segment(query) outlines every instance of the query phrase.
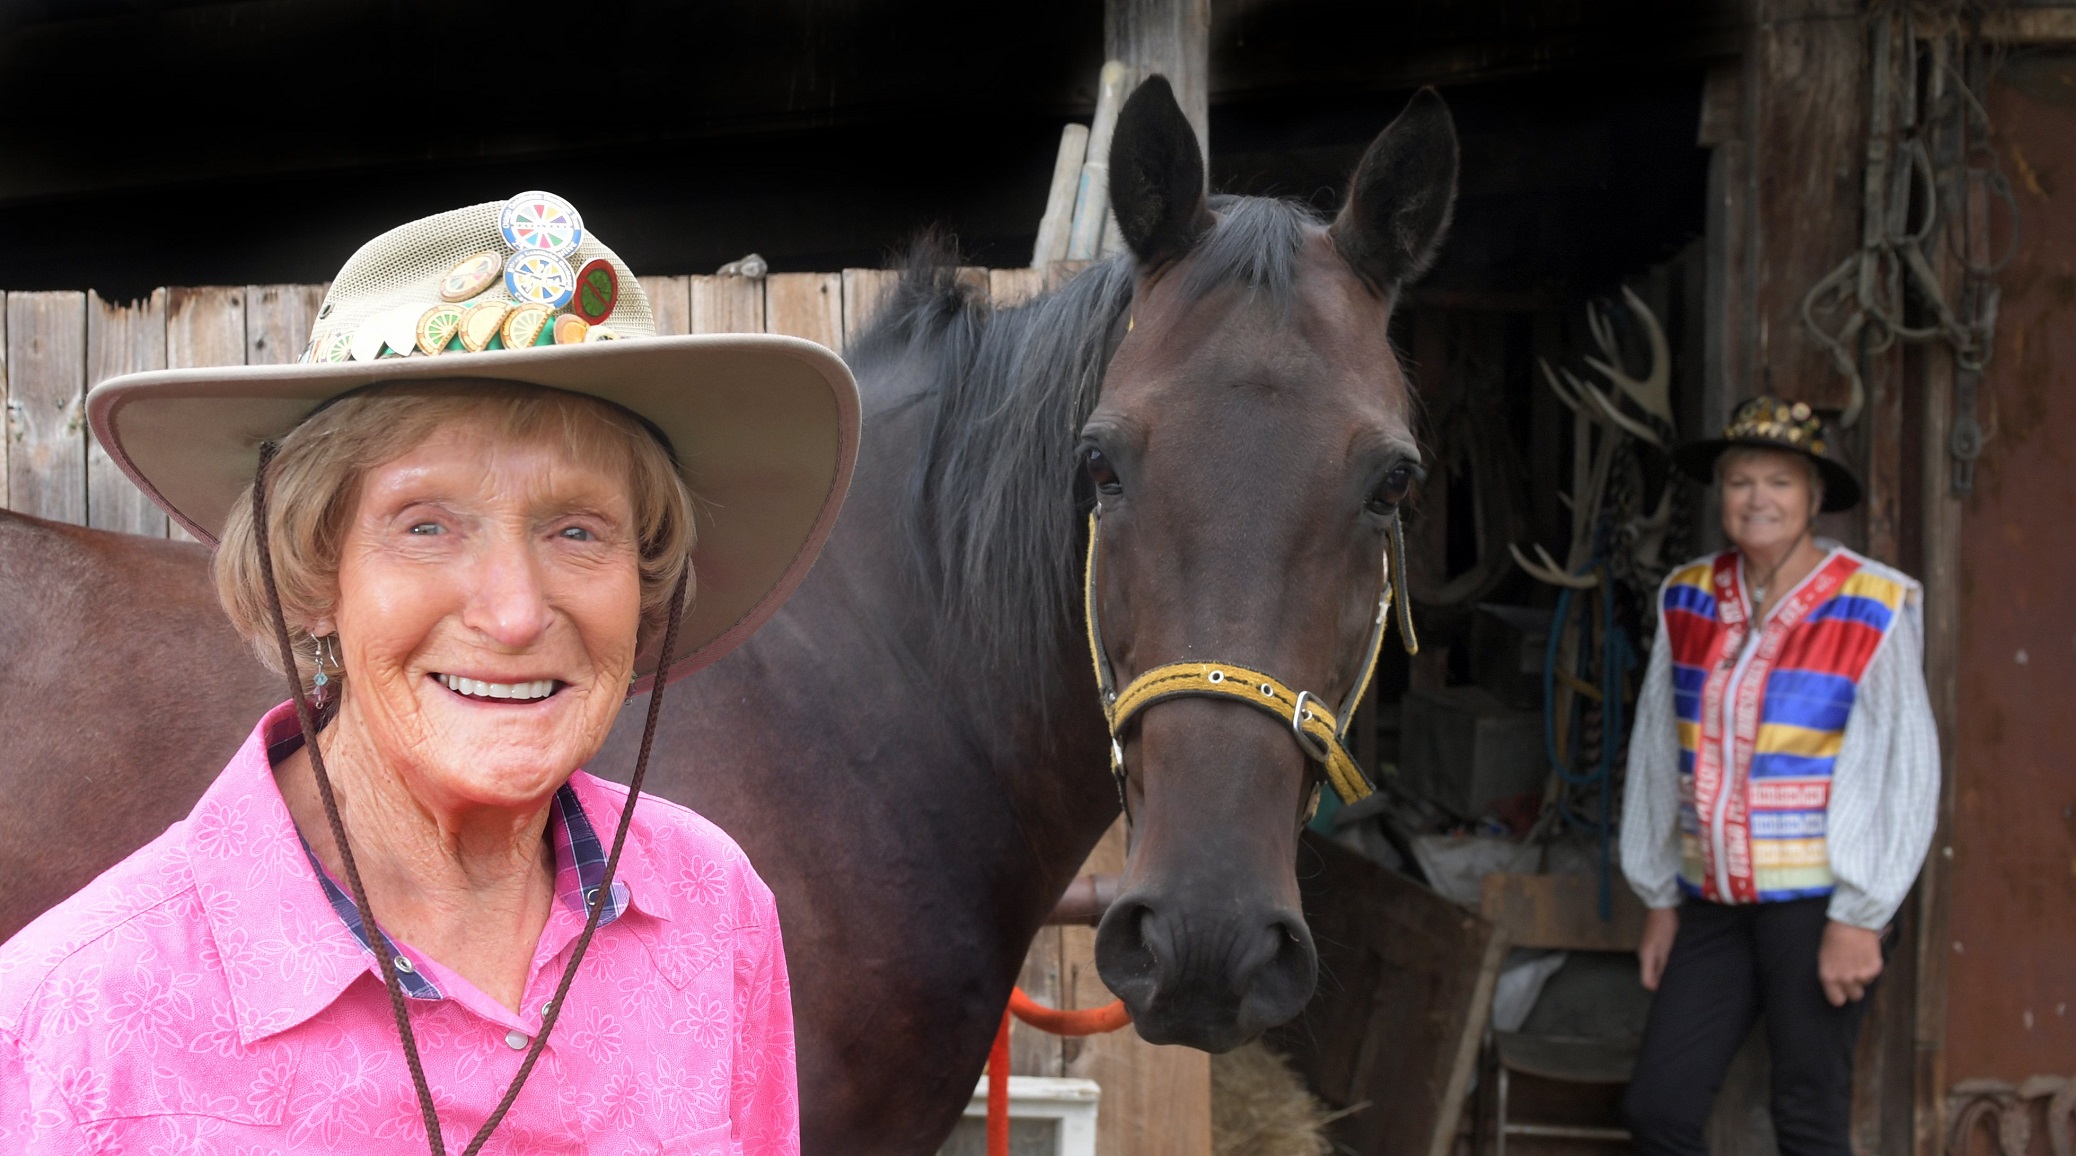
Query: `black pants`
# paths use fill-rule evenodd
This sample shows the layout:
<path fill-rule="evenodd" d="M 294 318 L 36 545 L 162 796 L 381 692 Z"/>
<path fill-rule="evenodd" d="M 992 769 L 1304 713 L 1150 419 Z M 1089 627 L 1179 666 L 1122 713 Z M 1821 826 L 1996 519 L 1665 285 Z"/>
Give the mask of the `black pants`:
<path fill-rule="evenodd" d="M 1826 897 L 1785 902 L 1730 906 L 1690 899 L 1680 907 L 1677 937 L 1648 1016 L 1639 1061 L 1623 1105 L 1639 1152 L 1648 1156 L 1707 1156 L 1704 1129 L 1727 1069 L 1762 1011 L 1770 1044 L 1773 1122 L 1782 1156 L 1848 1156 L 1853 1054 L 1867 999 L 1834 1008 L 1826 999 L 1818 977 L 1818 955 L 1827 919 Z"/>

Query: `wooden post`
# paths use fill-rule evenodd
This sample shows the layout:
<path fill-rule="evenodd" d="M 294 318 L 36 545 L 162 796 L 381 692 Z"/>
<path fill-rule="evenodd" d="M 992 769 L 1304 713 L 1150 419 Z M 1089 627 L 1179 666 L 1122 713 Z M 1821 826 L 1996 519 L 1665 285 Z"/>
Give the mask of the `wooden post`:
<path fill-rule="evenodd" d="M 989 272 L 989 293 L 993 305 L 999 308 L 1017 305 L 1037 295 L 1043 289 L 1043 276 L 1038 268 L 1025 269 L 996 269 Z"/>
<path fill-rule="evenodd" d="M 1209 0 L 1106 0 L 1104 27 L 1105 57 L 1125 63 L 1130 71 L 1126 84 L 1127 92 L 1155 72 L 1166 77 L 1173 86 L 1178 103 L 1194 129 L 1204 156 L 1209 157 L 1208 139 Z"/>
<path fill-rule="evenodd" d="M 1098 1152 L 1106 1156 L 1208 1156 L 1211 1150 L 1209 1060 L 1207 1053 L 1184 1047 L 1148 1045 L 1131 1028 L 1066 1043 L 1066 1075 L 1096 1080 L 1102 1089 L 1098 1120 Z M 1060 929 L 1063 941 L 1062 987 L 1069 1005 L 1078 1008 L 1100 1006 L 1115 998 L 1099 978 L 1094 965 L 1094 928 L 1070 927 Z M 1122 873 L 1126 865 L 1126 835 L 1121 817 L 1103 838 L 1082 868 L 1082 873 Z"/>
<path fill-rule="evenodd" d="M 7 438 L 9 442 L 9 506 L 16 512 L 82 525 L 87 521 L 86 442 L 83 404 L 86 372 L 85 294 L 76 291 L 11 293 L 6 297 L 9 380 Z"/>
<path fill-rule="evenodd" d="M 90 292 L 86 300 L 87 389 L 125 373 L 164 368 L 166 361 L 166 290 L 156 290 L 144 300 L 121 304 L 113 304 Z M 118 468 L 89 432 L 87 467 L 87 524 L 96 528 L 165 538 L 169 520 Z"/>
<path fill-rule="evenodd" d="M 774 273 L 765 278 L 764 331 L 804 338 L 839 352 L 843 349 L 842 280 L 839 274 L 807 273 Z"/>

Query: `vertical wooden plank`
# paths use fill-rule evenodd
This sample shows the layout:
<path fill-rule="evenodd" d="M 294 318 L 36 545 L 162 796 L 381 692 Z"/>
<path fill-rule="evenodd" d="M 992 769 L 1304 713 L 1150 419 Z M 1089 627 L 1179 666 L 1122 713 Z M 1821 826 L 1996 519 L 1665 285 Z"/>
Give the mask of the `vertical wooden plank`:
<path fill-rule="evenodd" d="M 989 289 L 991 300 L 996 307 L 1011 307 L 1022 303 L 1039 294 L 1043 288 L 1043 274 L 1036 268 L 991 270 L 989 274 Z"/>
<path fill-rule="evenodd" d="M 764 278 L 765 304 L 764 328 L 766 332 L 801 337 L 840 352 L 843 348 L 842 279 L 840 274 L 808 273 L 773 273 Z"/>
<path fill-rule="evenodd" d="M 1025 993 L 1044 1006 L 1060 1006 L 1065 994 L 1062 979 L 1062 927 L 1046 927 L 1040 929 L 1029 950 L 1018 983 Z M 1057 1077 L 1066 1075 L 1065 1040 L 1038 1030 L 1018 1021 L 1013 1021 L 1011 1033 L 1011 1068 L 1014 1075 Z"/>
<path fill-rule="evenodd" d="M 701 275 L 688 278 L 691 328 L 692 333 L 758 333 L 764 331 L 764 301 L 763 286 L 759 280 L 735 275 Z"/>
<path fill-rule="evenodd" d="M 286 364 L 298 361 L 306 350 L 314 323 L 329 284 L 311 285 L 255 285 L 246 288 L 245 364 Z"/>
<path fill-rule="evenodd" d="M 1068 1043 L 1067 1075 L 1095 1080 L 1102 1088 L 1097 1150 L 1105 1156 L 1210 1156 L 1210 1060 L 1206 1053 L 1185 1047 L 1148 1045 L 1130 1028 Z M 1115 998 L 1098 977 L 1094 962 L 1094 928 L 1061 928 L 1063 941 L 1062 983 L 1071 1007 L 1101 1006 Z M 1080 873 L 1123 873 L 1126 863 L 1126 840 L 1122 818 L 1106 834 Z"/>
<path fill-rule="evenodd" d="M 87 388 L 126 373 L 165 368 L 166 358 L 165 290 L 158 289 L 145 299 L 116 305 L 90 292 L 86 301 Z M 169 520 L 118 468 L 88 430 L 87 499 L 88 524 L 95 528 L 164 538 Z"/>
<path fill-rule="evenodd" d="M 1106 59 L 1122 61 L 1128 66 L 1127 92 L 1154 72 L 1164 75 L 1172 85 L 1177 102 L 1196 134 L 1202 155 L 1208 156 L 1208 99 L 1210 0 L 1105 0 L 1104 41 Z"/>
<path fill-rule="evenodd" d="M 842 307 L 844 341 L 848 348 L 871 324 L 878 310 L 899 283 L 899 273 L 893 270 L 852 268 L 842 271 L 843 302 Z"/>
<path fill-rule="evenodd" d="M 247 351 L 244 287 L 176 287 L 167 290 L 167 363 L 170 368 L 226 366 L 244 364 Z M 193 537 L 176 524 L 169 526 L 169 537 L 190 542 Z"/>
<path fill-rule="evenodd" d="M 657 336 L 685 335 L 692 332 L 687 278 L 680 276 L 652 276 L 637 278 L 649 303 Z"/>
<path fill-rule="evenodd" d="M 83 405 L 86 373 L 85 294 L 75 291 L 12 293 L 7 297 L 10 386 L 8 401 L 9 507 L 21 513 L 84 525 L 87 517 L 85 419 Z"/>

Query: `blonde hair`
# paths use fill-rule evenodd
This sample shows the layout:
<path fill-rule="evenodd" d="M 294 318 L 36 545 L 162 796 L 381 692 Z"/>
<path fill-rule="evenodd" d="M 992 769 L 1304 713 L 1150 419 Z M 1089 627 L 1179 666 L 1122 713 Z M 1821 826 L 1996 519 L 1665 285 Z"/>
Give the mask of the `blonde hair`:
<path fill-rule="evenodd" d="M 695 536 L 691 495 L 659 436 L 637 417 L 619 407 L 580 394 L 511 382 L 473 381 L 386 385 L 346 396 L 321 409 L 281 439 L 267 474 L 266 514 L 277 589 L 304 687 L 312 687 L 318 651 L 304 624 L 334 612 L 340 551 L 364 473 L 411 451 L 443 427 L 462 420 L 485 421 L 502 436 L 518 440 L 555 440 L 573 457 L 588 464 L 625 469 L 638 533 L 641 598 L 640 648 L 648 649 L 667 621 L 671 596 L 688 563 Z M 248 483 L 233 506 L 213 562 L 219 598 L 233 624 L 266 666 L 283 674 L 271 606 L 259 561 L 252 517 L 252 487 Z"/>

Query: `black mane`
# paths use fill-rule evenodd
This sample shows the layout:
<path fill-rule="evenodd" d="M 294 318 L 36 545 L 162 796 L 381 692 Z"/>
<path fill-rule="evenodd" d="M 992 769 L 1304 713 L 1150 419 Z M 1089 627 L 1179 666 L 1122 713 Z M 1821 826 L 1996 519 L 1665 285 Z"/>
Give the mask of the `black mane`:
<path fill-rule="evenodd" d="M 1088 498 L 1076 454 L 1080 430 L 1098 399 L 1104 373 L 1132 300 L 1135 268 L 1127 255 L 1092 264 L 1057 290 L 1015 306 L 992 307 L 957 281 L 956 255 L 941 241 L 928 237 L 909 251 L 899 284 L 851 353 L 863 377 L 874 364 L 896 362 L 927 369 L 893 405 L 928 405 L 927 430 L 910 477 L 906 517 L 922 591 L 962 642 L 979 646 L 991 662 L 1031 668 L 1077 652 L 1081 611 L 1081 563 Z M 1217 222 L 1194 247 L 1182 287 L 1192 300 L 1239 283 L 1280 307 L 1292 298 L 1298 255 L 1307 227 L 1325 223 L 1315 211 L 1295 201 L 1219 196 L 1211 201 Z"/>

